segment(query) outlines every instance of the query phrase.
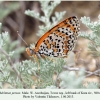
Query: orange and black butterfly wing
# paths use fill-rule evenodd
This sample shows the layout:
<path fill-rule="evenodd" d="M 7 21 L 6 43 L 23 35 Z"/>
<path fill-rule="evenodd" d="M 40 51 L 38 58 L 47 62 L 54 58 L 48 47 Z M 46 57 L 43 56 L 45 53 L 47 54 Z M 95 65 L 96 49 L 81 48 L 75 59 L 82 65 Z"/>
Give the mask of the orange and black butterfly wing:
<path fill-rule="evenodd" d="M 75 44 L 76 41 L 79 33 L 80 28 L 78 27 L 80 27 L 78 19 L 76 16 L 72 16 L 74 17 L 71 17 L 63 21 L 57 25 L 55 26 L 43 35 L 39 40 L 36 45 L 35 50 L 37 52 L 41 55 L 51 56 L 56 57 L 62 57 L 67 56 L 68 51 L 70 51 L 74 48 Z"/>

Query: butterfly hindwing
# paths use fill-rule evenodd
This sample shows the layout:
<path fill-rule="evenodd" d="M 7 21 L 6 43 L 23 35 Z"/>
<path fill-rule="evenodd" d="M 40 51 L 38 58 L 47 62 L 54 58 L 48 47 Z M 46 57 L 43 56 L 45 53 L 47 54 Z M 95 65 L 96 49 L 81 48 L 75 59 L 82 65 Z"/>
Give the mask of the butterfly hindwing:
<path fill-rule="evenodd" d="M 77 39 L 78 34 L 80 29 L 79 28 L 79 22 L 76 16 L 72 16 L 74 17 L 71 17 L 63 21 L 51 29 L 42 36 L 39 40 L 36 45 L 36 52 L 37 50 L 40 55 L 41 55 L 41 54 L 49 56 L 58 57 L 58 56 L 61 57 L 67 56 L 68 51 L 71 51 L 75 45 L 75 43 Z"/>

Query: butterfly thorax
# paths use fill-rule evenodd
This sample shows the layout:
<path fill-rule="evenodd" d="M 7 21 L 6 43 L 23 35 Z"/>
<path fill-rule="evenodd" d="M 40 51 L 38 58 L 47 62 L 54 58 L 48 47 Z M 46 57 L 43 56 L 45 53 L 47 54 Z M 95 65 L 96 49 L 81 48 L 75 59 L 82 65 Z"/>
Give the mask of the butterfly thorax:
<path fill-rule="evenodd" d="M 41 56 L 37 50 L 33 48 L 28 47 L 27 46 L 26 51 L 29 56 L 36 56 L 34 57 L 38 56 L 36 57 L 41 58 Z"/>

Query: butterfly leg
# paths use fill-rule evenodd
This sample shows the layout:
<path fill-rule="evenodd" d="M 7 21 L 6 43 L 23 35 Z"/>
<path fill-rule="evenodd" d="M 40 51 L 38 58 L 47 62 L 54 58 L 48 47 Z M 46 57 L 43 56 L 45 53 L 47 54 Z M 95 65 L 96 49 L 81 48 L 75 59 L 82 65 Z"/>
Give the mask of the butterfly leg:
<path fill-rule="evenodd" d="M 43 55 L 41 55 L 42 58 L 46 58 L 51 61 L 53 62 L 55 61 L 47 56 Z"/>
<path fill-rule="evenodd" d="M 40 63 L 38 58 L 37 55 L 34 55 L 34 59 L 35 57 L 37 64 L 38 62 L 38 70 L 40 70 Z"/>

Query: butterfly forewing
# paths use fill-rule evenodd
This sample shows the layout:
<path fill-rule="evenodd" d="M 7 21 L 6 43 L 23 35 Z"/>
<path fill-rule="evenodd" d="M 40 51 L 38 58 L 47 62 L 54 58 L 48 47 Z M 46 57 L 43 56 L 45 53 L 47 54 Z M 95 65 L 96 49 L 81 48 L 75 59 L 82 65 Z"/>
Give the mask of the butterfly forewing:
<path fill-rule="evenodd" d="M 41 54 L 49 56 L 58 57 L 58 56 L 61 57 L 67 56 L 68 52 L 69 51 L 70 51 L 74 48 L 76 40 L 77 40 L 78 35 L 80 28 L 78 27 L 80 27 L 78 19 L 76 16 L 72 16 L 74 17 L 71 17 L 63 21 L 51 29 L 42 36 L 37 43 L 35 48 L 36 52 L 38 52 L 41 56 Z"/>

